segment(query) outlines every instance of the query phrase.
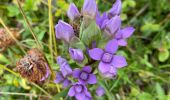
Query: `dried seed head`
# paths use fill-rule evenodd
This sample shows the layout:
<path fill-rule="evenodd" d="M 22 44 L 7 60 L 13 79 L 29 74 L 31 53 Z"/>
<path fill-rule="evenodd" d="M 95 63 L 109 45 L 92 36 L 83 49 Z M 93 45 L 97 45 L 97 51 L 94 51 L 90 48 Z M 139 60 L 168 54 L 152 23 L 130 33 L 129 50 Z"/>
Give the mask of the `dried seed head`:
<path fill-rule="evenodd" d="M 7 50 L 5 49 L 9 47 L 14 44 L 15 44 L 15 42 L 13 38 L 9 35 L 5 29 L 1 28 L 0 29 L 0 50 L 1 48 L 0 52 L 1 51 Z M 19 39 L 20 36 L 17 29 L 13 29 L 11 28 L 10 30 L 14 37 L 14 38 Z"/>
<path fill-rule="evenodd" d="M 32 49 L 30 50 L 29 50 L 26 56 L 18 61 L 17 64 L 17 70 L 21 75 L 23 77 L 27 79 L 32 82 L 39 83 L 45 78 L 49 76 L 45 76 L 48 74 L 46 73 L 49 73 L 48 65 L 42 53 L 43 52 L 41 52 L 37 49 Z"/>

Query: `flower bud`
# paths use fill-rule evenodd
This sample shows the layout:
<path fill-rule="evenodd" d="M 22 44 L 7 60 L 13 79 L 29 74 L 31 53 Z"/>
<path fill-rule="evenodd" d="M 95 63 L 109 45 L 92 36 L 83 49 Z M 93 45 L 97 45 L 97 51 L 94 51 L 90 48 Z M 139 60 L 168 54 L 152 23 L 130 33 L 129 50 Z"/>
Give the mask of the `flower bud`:
<path fill-rule="evenodd" d="M 121 4 L 121 0 L 116 0 L 115 5 L 114 3 L 108 14 L 109 18 L 111 18 L 117 15 L 120 15 L 121 11 L 121 6 L 122 8 Z"/>
<path fill-rule="evenodd" d="M 75 21 L 77 19 L 81 16 L 78 10 L 78 9 L 74 3 L 71 3 L 67 12 L 68 17 L 72 20 L 70 21 Z"/>
<path fill-rule="evenodd" d="M 69 51 L 71 58 L 76 61 L 81 62 L 85 59 L 84 58 L 83 51 L 80 49 L 76 49 L 70 48 Z"/>
<path fill-rule="evenodd" d="M 105 89 L 104 91 L 103 87 L 99 86 L 96 90 L 96 95 L 99 96 L 103 96 L 105 93 Z"/>
<path fill-rule="evenodd" d="M 61 39 L 69 43 L 74 36 L 74 31 L 72 26 L 65 22 L 61 20 L 60 20 L 56 26 L 55 27 L 56 37 L 57 39 Z"/>
<path fill-rule="evenodd" d="M 84 3 L 82 11 L 83 15 L 83 16 L 87 16 L 93 19 L 94 18 L 95 18 L 97 12 L 97 8 L 96 1 L 94 0 L 84 0 Z"/>
<path fill-rule="evenodd" d="M 61 71 L 64 77 L 66 77 L 72 74 L 72 70 L 70 66 L 66 60 L 67 59 L 65 59 L 60 56 L 58 57 L 57 58 L 57 63 L 58 63 L 60 67 L 60 71 Z"/>

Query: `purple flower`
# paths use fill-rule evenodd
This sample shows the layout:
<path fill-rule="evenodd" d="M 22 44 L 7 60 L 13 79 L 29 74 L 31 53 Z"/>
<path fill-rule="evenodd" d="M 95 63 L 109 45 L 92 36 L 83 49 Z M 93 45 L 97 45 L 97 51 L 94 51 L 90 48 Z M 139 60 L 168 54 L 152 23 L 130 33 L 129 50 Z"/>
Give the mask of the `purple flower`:
<path fill-rule="evenodd" d="M 122 8 L 121 4 L 121 0 L 116 0 L 115 4 L 113 4 L 113 5 L 109 12 L 108 13 L 109 18 L 111 18 L 117 15 L 119 16 L 121 12 L 121 6 Z"/>
<path fill-rule="evenodd" d="M 57 63 L 58 63 L 60 67 L 60 71 L 61 71 L 64 77 L 68 76 L 72 74 L 72 70 L 70 66 L 66 60 L 67 59 L 65 59 L 60 56 L 58 56 L 57 59 Z"/>
<path fill-rule="evenodd" d="M 73 60 L 80 62 L 82 62 L 84 59 L 83 51 L 80 49 L 76 49 L 70 48 L 69 50 L 70 56 L 71 56 Z"/>
<path fill-rule="evenodd" d="M 101 17 L 99 11 L 96 16 L 96 22 L 98 26 L 102 29 L 104 29 L 106 25 L 106 22 L 109 20 L 106 12 L 105 11 Z"/>
<path fill-rule="evenodd" d="M 68 93 L 69 96 L 71 97 L 75 96 L 77 100 L 91 100 L 91 95 L 88 91 L 85 85 L 80 83 L 77 83 L 73 84 Z"/>
<path fill-rule="evenodd" d="M 126 39 L 128 38 L 134 33 L 135 29 L 132 27 L 127 27 L 125 28 L 120 30 L 115 36 L 116 40 L 117 38 L 118 44 L 118 45 L 122 46 L 126 46 L 127 44 Z"/>
<path fill-rule="evenodd" d="M 105 29 L 104 30 L 107 35 L 112 36 L 113 36 L 117 33 L 121 26 L 121 21 L 120 16 L 116 16 L 110 19 L 110 20 L 106 22 Z"/>
<path fill-rule="evenodd" d="M 97 81 L 96 77 L 93 73 L 92 75 L 92 68 L 90 66 L 86 66 L 81 69 L 83 70 L 77 69 L 76 68 L 73 72 L 73 77 L 78 79 L 80 83 L 84 84 L 88 84 L 86 83 L 91 84 L 95 84 Z"/>
<path fill-rule="evenodd" d="M 96 95 L 99 96 L 103 96 L 105 93 L 105 89 L 104 91 L 103 87 L 99 86 L 96 90 Z"/>
<path fill-rule="evenodd" d="M 96 1 L 94 0 L 84 0 L 84 3 L 82 11 L 83 15 L 86 16 L 93 18 L 95 18 L 97 12 L 97 8 Z"/>
<path fill-rule="evenodd" d="M 127 65 L 126 59 L 122 56 L 117 55 L 113 55 L 115 52 L 116 54 L 117 48 L 118 50 L 118 45 L 117 40 L 113 39 L 114 40 L 110 40 L 106 45 L 105 50 L 99 49 L 101 48 L 96 48 L 89 50 L 89 54 L 92 59 L 96 60 L 100 60 L 99 67 L 98 67 L 100 72 L 106 77 L 112 78 L 112 75 L 113 77 L 116 73 L 116 69 L 119 68 L 121 68 Z"/>
<path fill-rule="evenodd" d="M 61 39 L 69 43 L 74 36 L 75 36 L 74 33 L 73 27 L 67 23 L 61 20 L 60 19 L 58 23 L 55 27 L 55 31 L 57 40 L 58 39 Z"/>
<path fill-rule="evenodd" d="M 64 77 L 61 72 L 58 72 L 56 75 L 56 80 L 55 78 L 54 83 L 58 84 L 58 83 L 62 84 L 63 88 L 65 88 L 71 85 L 71 81 Z"/>
<path fill-rule="evenodd" d="M 74 21 L 80 17 L 81 16 L 78 10 L 78 9 L 74 3 L 71 3 L 67 12 L 68 17 L 73 21 Z"/>

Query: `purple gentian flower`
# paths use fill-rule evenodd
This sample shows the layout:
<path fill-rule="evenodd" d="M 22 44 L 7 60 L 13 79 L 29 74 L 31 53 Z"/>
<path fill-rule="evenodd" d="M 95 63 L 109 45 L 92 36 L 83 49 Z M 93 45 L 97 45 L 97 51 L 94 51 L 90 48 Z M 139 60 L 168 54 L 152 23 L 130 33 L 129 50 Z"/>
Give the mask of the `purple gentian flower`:
<path fill-rule="evenodd" d="M 80 49 L 76 49 L 70 48 L 69 51 L 71 58 L 76 61 L 80 63 L 81 62 L 85 59 L 84 58 L 83 51 Z"/>
<path fill-rule="evenodd" d="M 105 29 L 104 30 L 107 35 L 112 36 L 113 36 L 117 33 L 121 26 L 121 21 L 120 16 L 116 16 L 110 19 L 110 20 L 106 22 Z"/>
<path fill-rule="evenodd" d="M 92 73 L 92 68 L 90 66 L 86 66 L 81 69 L 83 70 L 77 69 L 76 68 L 73 72 L 73 77 L 78 79 L 80 83 L 84 84 L 88 84 L 86 83 L 91 84 L 95 84 L 97 81 L 97 79 L 95 75 L 93 74 Z"/>
<path fill-rule="evenodd" d="M 73 84 L 68 93 L 69 96 L 71 97 L 75 96 L 77 100 L 91 100 L 91 95 L 88 91 L 85 85 L 80 83 L 77 83 Z"/>
<path fill-rule="evenodd" d="M 125 28 L 120 30 L 115 36 L 116 40 L 117 39 L 119 47 L 120 46 L 126 46 L 127 44 L 126 39 L 128 38 L 134 33 L 135 29 L 132 27 L 127 27 Z"/>
<path fill-rule="evenodd" d="M 60 56 L 58 56 L 57 59 L 57 63 L 58 63 L 60 67 L 60 71 L 61 71 L 64 77 L 68 76 L 72 74 L 72 70 L 70 66 L 66 60 L 67 59 L 65 59 Z"/>
<path fill-rule="evenodd" d="M 68 17 L 73 21 L 74 21 L 80 17 L 81 16 L 78 10 L 78 9 L 74 3 L 71 3 L 67 12 Z"/>
<path fill-rule="evenodd" d="M 97 13 L 97 8 L 96 1 L 94 0 L 84 0 L 84 3 L 82 11 L 83 15 L 83 16 L 87 16 L 91 18 L 95 18 L 95 17 Z"/>
<path fill-rule="evenodd" d="M 102 29 L 104 29 L 106 25 L 106 22 L 109 20 L 106 12 L 105 11 L 101 17 L 99 11 L 96 16 L 96 22 L 98 26 Z"/>
<path fill-rule="evenodd" d="M 96 95 L 99 96 L 103 96 L 105 93 L 105 89 L 104 91 L 103 87 L 99 86 L 96 90 Z"/>
<path fill-rule="evenodd" d="M 121 12 L 121 8 L 122 10 L 121 6 L 122 8 L 121 0 L 116 0 L 115 4 L 113 4 L 113 5 L 109 12 L 108 13 L 109 18 L 111 18 L 117 15 L 119 16 Z"/>
<path fill-rule="evenodd" d="M 68 44 L 75 35 L 74 34 L 74 32 L 73 27 L 67 23 L 61 20 L 60 19 L 58 23 L 55 27 L 55 31 L 57 40 L 58 39 L 61 39 L 67 42 Z"/>
<path fill-rule="evenodd" d="M 118 49 L 118 45 L 117 40 L 113 39 L 114 40 L 110 40 L 106 45 L 105 50 L 99 49 L 101 48 L 96 48 L 89 50 L 89 54 L 92 59 L 96 60 L 100 60 L 99 67 L 98 67 L 100 72 L 105 76 L 108 77 L 107 75 L 109 74 L 109 78 L 111 78 L 110 75 L 111 73 L 112 75 L 115 74 L 117 68 L 119 68 L 123 67 L 127 65 L 126 59 L 122 56 L 116 55 L 113 54 L 116 53 L 117 49 Z"/>
<path fill-rule="evenodd" d="M 71 81 L 64 77 L 61 72 L 58 72 L 56 75 L 56 80 L 55 78 L 54 83 L 59 84 L 59 83 L 62 84 L 63 88 L 65 88 L 71 85 Z"/>

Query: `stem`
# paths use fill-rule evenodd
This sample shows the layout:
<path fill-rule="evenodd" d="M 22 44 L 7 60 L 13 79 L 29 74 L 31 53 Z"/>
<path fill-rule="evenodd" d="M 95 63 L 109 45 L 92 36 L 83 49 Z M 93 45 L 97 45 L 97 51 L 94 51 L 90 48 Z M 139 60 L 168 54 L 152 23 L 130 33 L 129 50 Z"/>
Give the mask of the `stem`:
<path fill-rule="evenodd" d="M 19 8 L 20 11 L 24 19 L 25 20 L 28 27 L 32 35 L 35 40 L 38 47 L 38 48 L 42 50 L 42 46 L 39 42 L 34 32 L 33 31 L 33 30 L 24 12 L 22 8 L 19 0 L 17 0 L 17 1 Z"/>
<path fill-rule="evenodd" d="M 27 93 L 22 93 L 10 92 L 0 92 L 0 94 L 7 95 L 16 95 L 29 96 L 38 97 L 36 96 L 45 97 L 49 97 L 44 95 L 39 95 Z"/>
<path fill-rule="evenodd" d="M 52 37 L 56 36 L 53 34 L 55 34 L 53 30 L 54 29 L 53 22 L 52 14 L 51 9 L 51 0 L 48 0 L 48 4 L 49 16 L 49 28 L 50 42 L 50 50 L 52 62 L 52 66 L 54 62 L 53 61 L 53 43 L 54 43 L 55 50 L 57 53 L 56 49 L 57 51 L 56 45 L 55 38 Z M 58 92 L 60 92 L 60 88 L 58 84 L 57 83 L 57 88 Z M 52 72 L 52 77 L 54 75 Z M 62 99 L 61 97 L 60 99 Z M 54 40 L 55 41 L 53 41 L 53 40 Z"/>
<path fill-rule="evenodd" d="M 21 45 L 20 42 L 16 39 L 8 28 L 5 24 L 1 18 L 0 17 L 0 22 L 7 32 L 12 38 L 16 43 L 18 45 L 22 52 L 26 54 L 26 51 L 21 47 L 22 43 Z"/>
<path fill-rule="evenodd" d="M 6 67 L 5 66 L 0 64 L 0 68 L 4 69 L 9 72 L 18 77 L 20 77 L 19 74 L 18 74 L 10 69 Z M 45 94 L 49 96 L 51 99 L 52 97 L 52 96 L 42 88 L 36 84 L 35 83 L 31 83 L 32 85 L 36 87 L 40 90 Z"/>

